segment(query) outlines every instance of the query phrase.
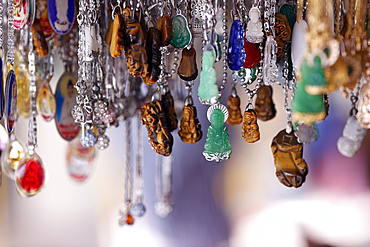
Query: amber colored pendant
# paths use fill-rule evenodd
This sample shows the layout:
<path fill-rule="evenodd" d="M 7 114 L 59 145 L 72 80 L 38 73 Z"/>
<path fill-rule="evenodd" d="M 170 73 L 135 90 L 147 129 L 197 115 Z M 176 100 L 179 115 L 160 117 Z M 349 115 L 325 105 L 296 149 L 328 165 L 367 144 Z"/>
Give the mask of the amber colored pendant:
<path fill-rule="evenodd" d="M 192 47 L 189 49 L 183 49 L 182 54 L 180 65 L 178 69 L 178 74 L 181 79 L 185 81 L 191 81 L 196 79 L 198 75 L 198 71 L 196 61 L 196 50 Z"/>
<path fill-rule="evenodd" d="M 51 90 L 50 86 L 48 82 L 43 82 L 41 87 L 39 90 L 36 101 L 37 103 L 37 107 L 38 111 L 45 121 L 49 122 L 50 121 L 54 118 L 56 111 L 56 101 L 54 95 Z"/>
<path fill-rule="evenodd" d="M 111 40 L 110 41 L 110 53 L 112 57 L 118 57 L 121 55 L 122 51 L 124 48 L 124 42 L 123 23 L 123 19 L 121 15 L 119 14 L 117 14 L 114 19 L 113 23 Z"/>
<path fill-rule="evenodd" d="M 157 25 L 158 28 L 161 33 L 161 46 L 165 46 L 169 45 L 173 37 L 172 30 L 172 21 L 171 17 L 165 14 L 163 16 L 158 18 Z"/>
<path fill-rule="evenodd" d="M 280 13 L 276 13 L 275 18 L 275 24 L 274 28 L 275 30 L 275 38 L 277 45 L 277 51 L 276 55 L 277 57 L 277 61 L 280 61 L 284 53 L 286 44 L 287 44 L 290 39 L 291 35 L 291 29 L 288 20 L 285 15 L 284 15 Z"/>
<path fill-rule="evenodd" d="M 246 142 L 251 143 L 258 142 L 256 141 L 260 140 L 260 134 L 259 127 L 257 123 L 257 117 L 256 112 L 252 109 L 246 109 L 246 111 L 244 113 L 244 121 L 242 127 L 242 136 Z"/>
<path fill-rule="evenodd" d="M 148 76 L 142 78 L 145 84 L 150 85 L 151 85 L 157 81 L 160 75 L 161 71 L 159 65 L 160 67 L 161 59 L 161 53 L 159 49 L 161 36 L 160 31 L 154 27 L 150 27 L 147 33 L 146 46 L 147 55 L 149 63 L 148 62 L 149 68 L 149 72 Z"/>
<path fill-rule="evenodd" d="M 162 96 L 161 104 L 165 113 L 166 121 L 168 125 L 170 132 L 171 132 L 178 128 L 178 121 L 174 106 L 174 101 L 173 97 L 170 92 L 169 90 L 168 92 L 163 95 Z"/>
<path fill-rule="evenodd" d="M 201 126 L 197 117 L 197 112 L 195 106 L 191 105 L 185 105 L 183 109 L 183 116 L 181 120 L 180 128 L 178 133 L 182 141 L 189 144 L 193 144 L 199 141 L 202 137 L 202 133 Z"/>
<path fill-rule="evenodd" d="M 240 97 L 237 95 L 230 95 L 227 102 L 228 106 L 229 117 L 228 118 L 227 123 L 234 126 L 239 124 L 242 123 L 243 119 L 243 117 L 241 113 L 240 104 L 241 104 Z"/>
<path fill-rule="evenodd" d="M 277 134 L 272 141 L 271 148 L 273 154 L 276 171 L 276 175 L 280 182 L 284 185 L 288 187 L 293 187 L 297 188 L 301 186 L 305 181 L 308 170 L 307 165 L 305 161 L 302 157 L 303 149 L 303 144 L 298 142 L 296 137 L 293 132 L 287 133 L 285 129 L 284 129 Z"/>
<path fill-rule="evenodd" d="M 29 116 L 30 106 L 30 102 L 29 81 L 29 75 L 27 70 L 19 65 L 15 72 L 17 80 L 17 112 L 20 116 L 24 118 L 28 118 Z"/>
<path fill-rule="evenodd" d="M 263 121 L 267 121 L 272 119 L 275 117 L 276 113 L 275 105 L 273 101 L 272 96 L 273 91 L 271 86 L 267 86 L 263 85 L 257 91 L 257 97 L 255 103 L 255 110 L 257 114 L 258 119 L 262 120 Z"/>

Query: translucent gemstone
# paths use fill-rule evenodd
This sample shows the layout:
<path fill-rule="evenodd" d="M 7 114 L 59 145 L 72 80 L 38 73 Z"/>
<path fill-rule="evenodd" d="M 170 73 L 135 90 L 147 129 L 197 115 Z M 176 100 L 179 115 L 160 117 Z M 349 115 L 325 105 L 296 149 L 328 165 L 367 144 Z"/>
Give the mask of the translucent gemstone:
<path fill-rule="evenodd" d="M 242 22 L 239 20 L 235 20 L 231 26 L 229 42 L 227 58 L 228 58 L 228 65 L 231 70 L 238 71 L 243 65 L 245 60 L 244 41 L 244 28 Z"/>
<path fill-rule="evenodd" d="M 145 214 L 146 210 L 146 208 L 144 204 L 140 203 L 138 204 L 136 204 L 132 206 L 131 211 L 132 214 L 137 217 L 141 217 Z"/>
<path fill-rule="evenodd" d="M 186 18 L 182 15 L 176 15 L 176 16 L 172 18 L 172 31 L 173 37 L 171 40 L 171 44 L 175 47 L 181 49 L 188 45 L 191 39 L 191 34 Z"/>
<path fill-rule="evenodd" d="M 23 159 L 19 161 L 19 165 L 15 172 L 15 181 L 17 190 L 20 195 L 26 197 L 32 196 L 36 194 L 42 190 L 45 184 L 46 178 L 46 173 L 42 161 L 37 154 L 34 153 L 33 155 L 27 154 Z"/>
<path fill-rule="evenodd" d="M 178 74 L 181 79 L 187 81 L 191 81 L 196 79 L 198 75 L 198 70 L 196 62 L 196 50 L 192 47 L 189 49 L 183 49 L 182 53 L 182 57 L 179 68 L 178 69 Z"/>
<path fill-rule="evenodd" d="M 203 52 L 202 65 L 202 70 L 200 74 L 200 81 L 198 89 L 198 97 L 202 100 L 208 101 L 217 100 L 218 98 L 218 88 L 216 84 L 217 77 L 216 76 L 216 71 L 213 65 L 215 61 L 215 53 L 213 48 L 211 45 L 212 49 L 210 50 L 206 50 Z"/>
<path fill-rule="evenodd" d="M 131 214 L 127 214 L 125 218 L 125 223 L 128 225 L 133 225 L 134 223 L 134 219 L 132 215 Z"/>
<path fill-rule="evenodd" d="M 258 48 L 257 44 L 248 42 L 245 37 L 244 39 L 244 45 L 245 55 L 246 53 L 245 61 L 243 67 L 246 68 L 255 68 L 261 60 L 261 53 L 259 49 Z"/>

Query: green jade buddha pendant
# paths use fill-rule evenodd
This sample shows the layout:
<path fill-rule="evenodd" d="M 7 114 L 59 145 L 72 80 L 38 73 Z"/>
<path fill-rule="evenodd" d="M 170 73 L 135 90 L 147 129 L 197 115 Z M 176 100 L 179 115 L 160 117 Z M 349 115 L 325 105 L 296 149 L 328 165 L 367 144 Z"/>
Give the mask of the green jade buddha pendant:
<path fill-rule="evenodd" d="M 295 96 L 292 103 L 293 121 L 296 123 L 309 125 L 315 122 L 324 120 L 326 116 L 326 109 L 324 99 L 322 94 L 313 95 L 308 93 L 307 89 L 311 87 L 322 87 L 328 84 L 325 77 L 324 69 L 321 65 L 321 59 L 319 56 L 315 56 L 313 60 L 313 66 L 310 66 L 307 58 L 303 63 L 301 67 L 301 81 L 297 85 Z"/>
<path fill-rule="evenodd" d="M 191 38 L 191 33 L 189 27 L 188 28 L 188 23 L 186 19 L 183 15 L 179 14 L 181 15 L 176 15 L 172 20 L 172 31 L 173 37 L 170 44 L 176 48 L 181 49 L 187 46 L 190 42 L 192 37 Z"/>
<path fill-rule="evenodd" d="M 217 103 L 219 97 L 218 93 L 218 88 L 216 84 L 217 77 L 216 76 L 216 71 L 213 66 L 215 62 L 215 52 L 213 46 L 209 44 L 207 44 L 204 49 L 202 61 L 202 70 L 200 74 L 200 81 L 198 89 L 198 96 L 199 100 L 202 104 L 209 105 Z"/>
<path fill-rule="evenodd" d="M 227 108 L 223 105 L 219 104 L 215 104 L 210 107 L 207 112 L 207 116 L 212 125 L 208 127 L 207 137 L 205 142 L 203 155 L 204 155 L 207 161 L 214 161 L 218 162 L 229 159 L 232 152 L 232 149 L 227 128 L 224 124 L 228 117 L 228 113 Z"/>

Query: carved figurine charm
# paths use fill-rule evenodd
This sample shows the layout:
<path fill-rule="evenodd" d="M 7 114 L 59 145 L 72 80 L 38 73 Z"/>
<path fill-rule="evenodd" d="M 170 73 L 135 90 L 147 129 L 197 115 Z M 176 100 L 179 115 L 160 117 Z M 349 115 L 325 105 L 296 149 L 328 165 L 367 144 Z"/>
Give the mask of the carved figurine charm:
<path fill-rule="evenodd" d="M 233 92 L 229 97 L 227 102 L 228 104 L 228 108 L 229 116 L 227 122 L 229 124 L 234 126 L 239 124 L 242 123 L 243 118 L 241 112 L 240 105 L 241 103 L 240 98 L 237 94 L 233 94 Z"/>
<path fill-rule="evenodd" d="M 161 33 L 161 46 L 165 46 L 169 45 L 173 37 L 172 30 L 172 21 L 171 17 L 165 14 L 163 16 L 158 18 L 157 25 L 158 29 Z"/>
<path fill-rule="evenodd" d="M 147 34 L 146 49 L 149 62 L 149 73 L 147 77 L 142 78 L 145 84 L 150 85 L 151 85 L 157 81 L 161 72 L 159 65 L 160 65 L 161 59 L 161 54 L 159 49 L 160 43 L 160 34 L 159 30 L 154 27 L 152 27 L 148 30 Z"/>
<path fill-rule="evenodd" d="M 260 138 L 260 134 L 259 127 L 257 123 L 257 117 L 256 112 L 252 109 L 247 109 L 244 113 L 244 121 L 242 127 L 242 136 L 246 142 L 251 143 L 257 142 Z"/>
<path fill-rule="evenodd" d="M 41 23 L 39 19 L 35 18 L 34 22 L 31 27 L 31 31 L 33 35 L 34 46 L 34 50 L 36 51 L 38 57 L 44 57 L 48 55 L 49 51 L 48 45 L 46 40 L 44 34 Z"/>
<path fill-rule="evenodd" d="M 228 129 L 224 124 L 228 117 L 228 112 L 225 106 L 218 104 L 214 104 L 208 109 L 207 113 L 207 117 L 211 124 L 208 128 L 206 143 L 205 142 L 204 149 L 205 149 L 203 153 L 207 161 L 214 161 L 218 162 L 229 159 L 232 152 L 229 138 Z"/>
<path fill-rule="evenodd" d="M 347 121 L 343 131 L 343 136 L 338 139 L 337 146 L 339 152 L 343 155 L 347 157 L 351 157 L 354 156 L 357 151 L 361 148 L 362 142 L 365 136 L 366 136 L 367 130 L 362 128 L 357 121 L 358 120 L 354 117 L 356 116 L 352 116 L 347 119 Z"/>
<path fill-rule="evenodd" d="M 153 151 L 161 155 L 168 156 L 170 155 L 172 151 L 173 141 L 173 137 L 169 129 L 166 121 L 166 117 L 161 104 L 160 101 L 155 100 L 155 101 L 144 104 L 141 110 L 141 123 L 146 126 L 148 133 L 147 132 L 148 139 Z"/>
<path fill-rule="evenodd" d="M 263 41 L 263 37 L 264 35 L 262 29 L 262 24 L 260 20 L 259 21 L 260 13 L 258 7 L 252 7 L 249 12 L 250 21 L 248 22 L 247 26 L 247 30 L 246 34 L 247 38 L 247 41 L 251 43 L 260 43 Z"/>
<path fill-rule="evenodd" d="M 123 19 L 121 15 L 117 13 L 114 19 L 111 33 L 112 33 L 110 40 L 110 53 L 112 57 L 117 57 L 121 56 L 122 51 L 124 48 L 124 38 L 123 23 Z"/>
<path fill-rule="evenodd" d="M 196 61 L 196 50 L 192 47 L 189 49 L 183 49 L 182 53 L 182 57 L 178 70 L 178 74 L 181 79 L 185 81 L 191 81 L 196 79 L 198 75 L 198 71 Z"/>
<path fill-rule="evenodd" d="M 162 94 L 161 105 L 163 106 L 163 110 L 165 113 L 166 121 L 170 132 L 178 128 L 178 121 L 174 106 L 174 100 L 169 90 L 163 95 Z"/>
<path fill-rule="evenodd" d="M 178 133 L 182 141 L 189 144 L 193 144 L 199 141 L 202 137 L 202 133 L 201 126 L 198 119 L 197 118 L 197 112 L 195 106 L 194 106 L 190 104 L 189 105 L 185 105 L 183 109 L 183 116 L 181 120 L 180 128 Z"/>
<path fill-rule="evenodd" d="M 209 105 L 217 102 L 219 96 L 218 95 L 218 88 L 216 84 L 217 77 L 216 76 L 216 71 L 214 67 L 213 66 L 215 62 L 215 52 L 213 48 L 211 50 L 207 50 L 205 49 L 203 53 L 202 64 L 202 70 L 200 74 L 200 81 L 198 89 L 198 97 L 201 103 Z"/>
<path fill-rule="evenodd" d="M 284 128 L 274 138 L 271 145 L 271 149 L 274 157 L 274 161 L 276 170 L 276 175 L 280 182 L 284 185 L 288 187 L 293 187 L 297 188 L 301 186 L 305 181 L 306 176 L 308 172 L 307 165 L 305 161 L 302 157 L 303 149 L 303 145 L 297 141 L 297 139 L 293 133 L 288 134 Z"/>
<path fill-rule="evenodd" d="M 263 121 L 267 121 L 272 119 L 275 117 L 276 113 L 275 105 L 273 101 L 272 96 L 273 91 L 271 86 L 267 86 L 263 85 L 257 91 L 257 97 L 255 103 L 255 110 L 257 114 L 258 119 L 259 119 Z"/>
<path fill-rule="evenodd" d="M 277 58 L 277 61 L 280 61 L 284 53 L 286 44 L 290 40 L 291 34 L 291 28 L 289 24 L 289 22 L 287 18 L 284 14 L 280 13 L 276 13 L 275 18 L 275 27 L 274 25 L 275 33 L 275 38 L 277 45 L 277 50 L 276 54 Z"/>
<path fill-rule="evenodd" d="M 172 32 L 173 36 L 171 40 L 171 45 L 172 45 L 176 48 L 181 49 L 187 46 L 190 42 L 192 37 L 191 38 L 191 33 L 188 24 L 187 20 L 183 15 L 179 14 L 179 15 L 174 16 L 172 20 Z"/>

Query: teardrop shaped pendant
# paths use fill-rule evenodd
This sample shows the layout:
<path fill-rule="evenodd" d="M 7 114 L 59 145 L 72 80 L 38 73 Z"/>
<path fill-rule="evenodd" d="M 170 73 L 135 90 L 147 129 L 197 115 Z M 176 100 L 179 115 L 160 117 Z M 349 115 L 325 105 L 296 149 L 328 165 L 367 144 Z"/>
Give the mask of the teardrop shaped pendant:
<path fill-rule="evenodd" d="M 17 111 L 17 91 L 16 78 L 14 70 L 10 70 L 8 73 L 6 81 L 5 94 L 5 102 L 4 119 L 5 127 L 8 133 L 10 133 L 13 131 L 16 118 L 17 114 L 16 109 Z"/>
<path fill-rule="evenodd" d="M 37 108 L 39 113 L 45 121 L 49 122 L 50 121 L 54 118 L 56 111 L 56 101 L 54 95 L 51 90 L 50 86 L 48 82 L 44 81 L 41 87 L 37 96 L 36 103 L 37 101 Z"/>

